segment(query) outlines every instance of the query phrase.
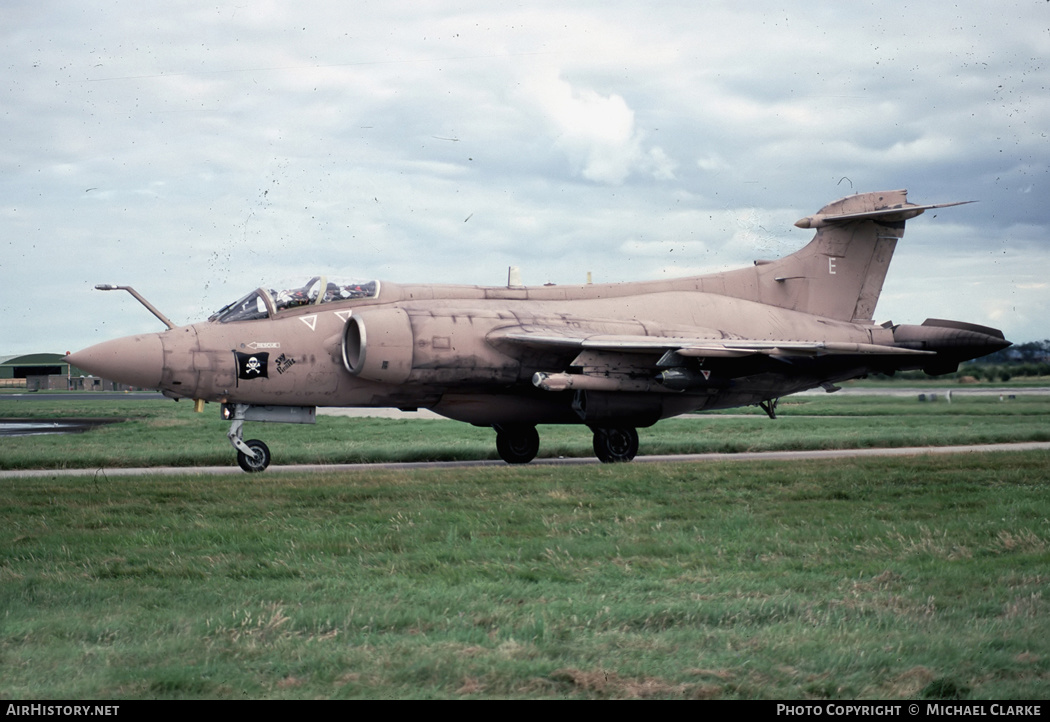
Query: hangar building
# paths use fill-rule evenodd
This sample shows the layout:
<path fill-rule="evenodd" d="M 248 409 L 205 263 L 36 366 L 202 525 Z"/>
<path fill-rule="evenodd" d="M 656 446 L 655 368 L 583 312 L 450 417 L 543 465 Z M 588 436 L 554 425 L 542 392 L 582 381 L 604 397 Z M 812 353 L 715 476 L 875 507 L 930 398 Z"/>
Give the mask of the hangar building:
<path fill-rule="evenodd" d="M 0 388 L 24 388 L 31 391 L 46 390 L 117 391 L 129 390 L 131 387 L 91 375 L 76 367 L 69 365 L 62 354 L 46 353 L 37 353 L 24 355 L 0 357 Z"/>

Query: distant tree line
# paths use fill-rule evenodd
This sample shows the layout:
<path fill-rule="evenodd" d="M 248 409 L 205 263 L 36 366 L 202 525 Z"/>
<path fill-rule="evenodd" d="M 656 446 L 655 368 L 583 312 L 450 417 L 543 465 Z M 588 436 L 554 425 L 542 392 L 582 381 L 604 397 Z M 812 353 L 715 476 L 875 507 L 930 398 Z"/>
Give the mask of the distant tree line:
<path fill-rule="evenodd" d="M 967 363 L 969 364 L 1011 364 L 1050 363 L 1050 339 L 1017 344 L 1009 347 Z"/>
<path fill-rule="evenodd" d="M 1003 382 L 1020 377 L 1043 377 L 1050 376 L 1050 339 L 1037 341 L 1018 344 L 977 359 L 961 364 L 957 372 L 941 376 L 938 378 L 957 379 L 972 378 L 979 381 L 998 381 Z M 929 378 L 923 371 L 903 371 L 897 373 L 893 378 L 905 380 L 919 380 Z M 875 378 L 888 378 L 878 373 Z"/>
<path fill-rule="evenodd" d="M 975 360 L 962 364 L 956 376 L 972 376 L 980 380 L 992 380 L 1008 381 L 1014 377 L 1027 377 L 1050 376 L 1050 339 L 1017 344 Z"/>

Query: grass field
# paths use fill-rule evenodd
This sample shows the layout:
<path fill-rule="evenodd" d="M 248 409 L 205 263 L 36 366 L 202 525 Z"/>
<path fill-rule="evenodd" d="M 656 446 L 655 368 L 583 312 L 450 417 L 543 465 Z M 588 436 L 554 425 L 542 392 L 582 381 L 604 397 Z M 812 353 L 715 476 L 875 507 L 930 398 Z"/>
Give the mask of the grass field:
<path fill-rule="evenodd" d="M 928 445 L 1050 440 L 1050 397 L 1026 396 L 1002 403 L 995 397 L 959 397 L 952 403 L 920 403 L 912 398 L 818 396 L 792 397 L 781 401 L 778 420 L 771 420 L 755 407 L 726 413 L 665 420 L 640 432 L 640 454 L 661 454 Z M 0 469 L 235 465 L 234 451 L 224 437 L 230 425 L 220 420 L 218 406 L 208 405 L 204 414 L 194 414 L 190 404 L 167 401 L 81 401 L 64 399 L 18 402 L 0 397 L 0 418 L 23 416 L 128 417 L 128 421 L 74 436 L 48 435 L 0 439 Z M 319 417 L 316 426 L 248 423 L 244 438 L 260 437 L 271 447 L 275 464 L 484 459 L 497 459 L 494 431 L 452 421 Z M 591 432 L 581 426 L 541 427 L 540 457 L 592 457 Z"/>
<path fill-rule="evenodd" d="M 0 483 L 0 698 L 459 698 L 463 697 L 843 699 L 940 697 L 1046 699 L 1050 691 L 1050 453 L 1030 452 L 830 461 L 520 467 L 296 474 L 272 470 L 262 475 L 110 478 L 89 469 L 116 458 L 128 465 L 181 452 L 185 463 L 231 463 L 224 423 L 183 411 L 184 403 L 141 408 L 137 401 L 108 411 L 135 420 L 76 436 L 0 439 L 4 459 L 29 438 L 35 455 L 60 455 L 58 466 L 76 465 L 77 456 L 98 455 L 84 476 L 6 480 Z M 643 432 L 643 450 L 689 443 L 759 449 L 804 443 L 859 445 L 920 443 L 923 438 L 1046 437 L 1050 409 L 1047 400 L 941 405 L 819 397 L 799 406 L 782 405 L 782 419 L 731 417 L 663 423 Z M 398 445 L 424 457 L 458 443 L 457 453 L 492 456 L 492 432 L 454 423 L 323 419 L 316 427 L 256 426 L 278 454 L 366 454 L 368 443 Z M 551 428 L 543 440 L 556 449 L 588 453 L 589 439 Z M 144 458 L 126 446 L 149 447 Z"/>

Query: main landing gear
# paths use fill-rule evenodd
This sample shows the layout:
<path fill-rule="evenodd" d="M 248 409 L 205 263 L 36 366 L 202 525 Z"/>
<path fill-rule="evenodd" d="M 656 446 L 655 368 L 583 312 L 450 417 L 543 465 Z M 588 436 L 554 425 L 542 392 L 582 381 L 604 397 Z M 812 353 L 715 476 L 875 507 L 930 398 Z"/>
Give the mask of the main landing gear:
<path fill-rule="evenodd" d="M 629 462 L 637 455 L 639 440 L 637 430 L 633 427 L 591 427 L 593 434 L 593 450 L 598 459 L 604 463 Z M 534 425 L 495 425 L 497 450 L 501 458 L 509 464 L 524 464 L 534 460 L 539 449 L 539 436 Z"/>
<path fill-rule="evenodd" d="M 593 447 L 595 455 L 602 463 L 618 463 L 631 461 L 637 454 L 639 443 L 638 431 L 633 427 L 595 427 L 593 431 Z"/>
<path fill-rule="evenodd" d="M 535 427 L 530 425 L 494 425 L 497 434 L 496 441 L 497 450 L 501 458 L 509 464 L 523 464 L 532 461 L 537 455 L 539 448 L 539 436 Z"/>

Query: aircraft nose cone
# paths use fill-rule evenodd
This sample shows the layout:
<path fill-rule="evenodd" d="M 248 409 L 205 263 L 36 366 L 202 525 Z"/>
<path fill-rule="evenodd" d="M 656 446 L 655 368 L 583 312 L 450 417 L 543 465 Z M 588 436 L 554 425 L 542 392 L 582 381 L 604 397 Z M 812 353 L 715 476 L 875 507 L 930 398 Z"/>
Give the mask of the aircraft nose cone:
<path fill-rule="evenodd" d="M 72 365 L 102 378 L 142 388 L 159 388 L 163 369 L 163 347 L 158 334 L 145 334 L 107 341 L 66 356 L 66 361 Z"/>

